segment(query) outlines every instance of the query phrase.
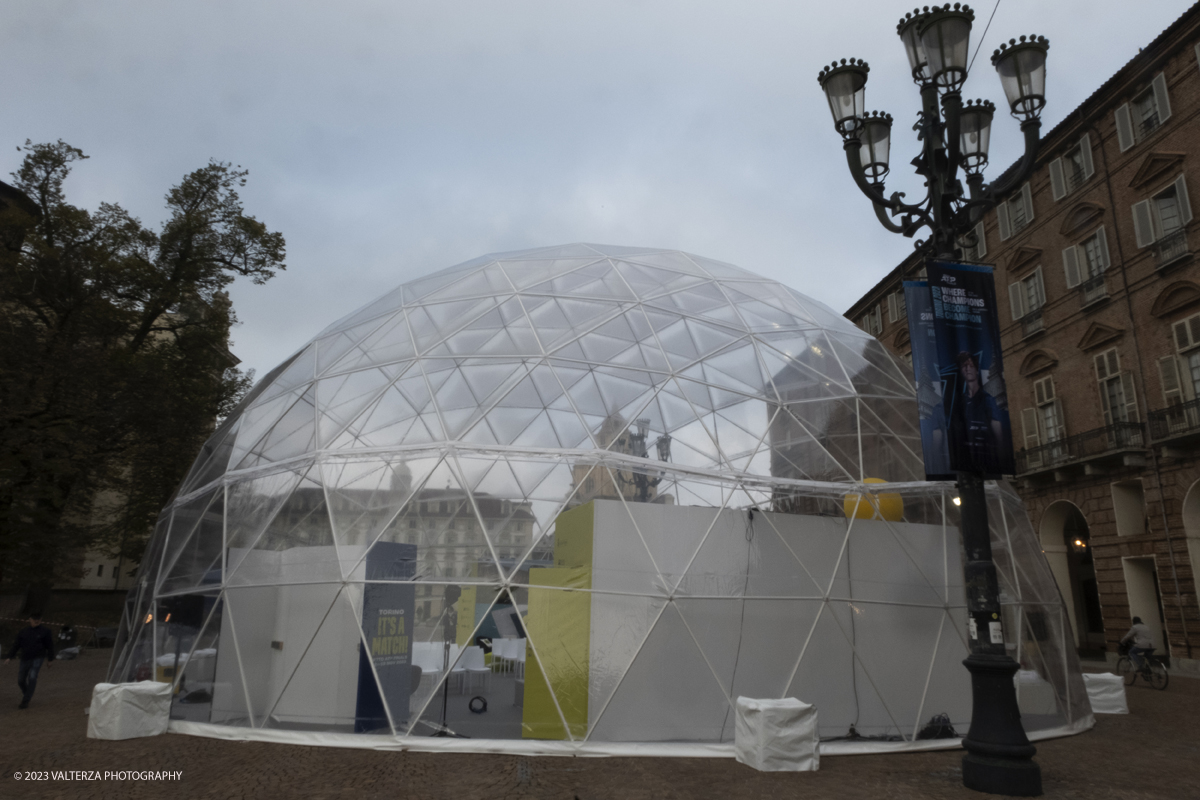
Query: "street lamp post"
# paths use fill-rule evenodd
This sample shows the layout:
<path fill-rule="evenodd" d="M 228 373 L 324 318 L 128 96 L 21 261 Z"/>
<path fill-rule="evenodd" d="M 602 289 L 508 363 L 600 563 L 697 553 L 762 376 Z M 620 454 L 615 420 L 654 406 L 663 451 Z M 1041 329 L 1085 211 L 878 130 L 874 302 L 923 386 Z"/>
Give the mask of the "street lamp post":
<path fill-rule="evenodd" d="M 658 486 L 666 475 L 666 471 L 660 470 L 652 478 L 644 468 L 635 468 L 628 479 L 619 468 L 616 475 L 620 484 L 633 486 L 636 502 L 649 502 L 651 490 Z M 629 431 L 631 454 L 646 460 L 649 456 L 647 441 L 650 420 L 643 418 L 635 421 L 636 428 Z M 658 459 L 663 462 L 670 462 L 670 450 L 671 436 L 665 433 L 655 441 Z"/>
<path fill-rule="evenodd" d="M 911 163 L 927 187 L 926 197 L 915 203 L 904 203 L 904 193 L 885 194 L 884 181 L 889 171 L 892 117 L 878 112 L 866 113 L 864 99 L 869 66 L 861 60 L 841 60 L 822 70 L 818 79 L 825 93 L 856 185 L 871 201 L 880 222 L 888 230 L 910 238 L 926 227 L 930 238 L 915 242 L 918 253 L 950 261 L 977 244 L 974 228 L 985 212 L 1032 174 L 1039 143 L 1040 113 L 1045 101 L 1045 67 L 1048 42 L 1044 37 L 1022 36 L 997 49 L 992 56 L 1013 116 L 1021 120 L 1025 151 L 1020 163 L 1000 182 L 985 186 L 982 173 L 986 166 L 994 107 L 989 101 L 962 101 L 960 90 L 967 79 L 970 31 L 975 13 L 959 3 L 914 11 L 900 20 L 897 30 L 905 48 L 914 81 L 920 88 L 921 107 L 915 127 L 923 150 Z M 971 789 L 997 794 L 1032 796 L 1041 795 L 1041 770 L 1032 757 L 1036 752 L 1023 731 L 1012 678 L 1019 666 L 1007 654 L 1003 642 L 996 571 L 991 552 L 984 474 L 961 471 L 958 475 L 962 535 L 967 562 L 964 569 L 970 629 L 970 654 L 964 662 L 972 677 L 973 711 L 970 728 L 964 741 L 963 784 Z M 957 174 L 962 167 L 967 189 Z"/>

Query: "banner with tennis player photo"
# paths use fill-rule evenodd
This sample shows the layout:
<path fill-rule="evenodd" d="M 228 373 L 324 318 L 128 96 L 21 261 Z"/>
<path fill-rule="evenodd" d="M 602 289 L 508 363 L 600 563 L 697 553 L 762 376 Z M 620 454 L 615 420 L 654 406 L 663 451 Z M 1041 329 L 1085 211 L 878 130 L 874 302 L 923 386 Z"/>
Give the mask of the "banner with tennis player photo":
<path fill-rule="evenodd" d="M 1015 472 L 1011 425 L 1006 394 L 993 275 L 991 267 L 931 261 L 927 265 L 927 282 L 905 282 L 905 288 L 927 478 L 944 479 L 962 471 L 994 478 Z"/>

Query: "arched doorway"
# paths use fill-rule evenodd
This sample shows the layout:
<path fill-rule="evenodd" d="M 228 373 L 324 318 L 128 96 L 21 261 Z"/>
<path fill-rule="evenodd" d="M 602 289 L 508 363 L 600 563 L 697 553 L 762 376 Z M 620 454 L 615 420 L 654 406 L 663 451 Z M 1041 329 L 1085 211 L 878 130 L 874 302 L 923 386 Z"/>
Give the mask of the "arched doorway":
<path fill-rule="evenodd" d="M 1196 481 L 1189 489 L 1185 497 L 1182 512 L 1183 524 L 1193 579 L 1195 585 L 1194 592 L 1200 592 L 1200 481 Z"/>
<path fill-rule="evenodd" d="M 1103 622 L 1088 525 L 1080 509 L 1072 503 L 1064 500 L 1051 504 L 1043 515 L 1039 531 L 1042 547 L 1065 602 L 1075 635 L 1075 643 L 1081 654 L 1099 654 L 1105 651 Z"/>

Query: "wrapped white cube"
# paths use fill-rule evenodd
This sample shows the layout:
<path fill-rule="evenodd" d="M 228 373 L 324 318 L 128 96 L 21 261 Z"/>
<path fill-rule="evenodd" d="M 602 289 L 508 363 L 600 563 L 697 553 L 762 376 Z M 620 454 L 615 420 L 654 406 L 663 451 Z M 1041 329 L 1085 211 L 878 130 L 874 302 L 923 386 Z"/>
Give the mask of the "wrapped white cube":
<path fill-rule="evenodd" d="M 1128 714 L 1125 689 L 1122 677 L 1111 673 L 1093 674 L 1083 673 L 1083 678 L 1093 713 L 1116 714 Z"/>
<path fill-rule="evenodd" d="M 94 687 L 92 702 L 89 711 L 88 738 L 115 740 L 159 735 L 166 733 L 169 722 L 173 688 L 171 683 L 148 681 L 116 684 L 100 683 Z"/>
<path fill-rule="evenodd" d="M 738 761 L 761 771 L 816 771 L 819 767 L 819 744 L 816 707 L 793 698 L 773 699 L 757 699 L 738 697 L 736 703 L 735 738 L 735 756 Z"/>

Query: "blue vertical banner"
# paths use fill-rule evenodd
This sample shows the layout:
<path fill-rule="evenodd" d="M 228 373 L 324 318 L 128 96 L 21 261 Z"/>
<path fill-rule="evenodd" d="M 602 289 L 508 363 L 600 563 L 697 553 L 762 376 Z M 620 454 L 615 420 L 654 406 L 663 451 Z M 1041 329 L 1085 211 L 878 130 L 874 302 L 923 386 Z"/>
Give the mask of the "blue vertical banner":
<path fill-rule="evenodd" d="M 925 473 L 928 480 L 954 479 L 954 472 L 950 465 L 943 397 L 944 390 L 933 318 L 933 305 L 928 283 L 924 281 L 906 281 L 903 285 L 905 295 L 911 346 L 912 364 L 917 395 Z"/>
<path fill-rule="evenodd" d="M 1015 472 L 1011 425 L 1006 394 L 993 272 L 991 267 L 932 261 L 927 264 L 929 300 L 936 351 L 936 372 L 940 380 L 945 451 L 950 472 L 969 472 L 995 478 Z M 914 370 L 917 362 L 912 308 L 910 304 L 910 336 L 914 341 Z M 931 460 L 926 456 L 927 471 Z"/>
<path fill-rule="evenodd" d="M 412 655 L 412 625 L 414 621 L 415 588 L 411 581 L 415 576 L 417 545 L 379 541 L 372 546 L 365 559 L 366 583 L 363 590 L 362 623 L 366 648 L 360 651 L 355 732 L 365 732 L 389 727 L 384 698 L 398 727 L 409 720 L 409 698 L 414 690 Z"/>

